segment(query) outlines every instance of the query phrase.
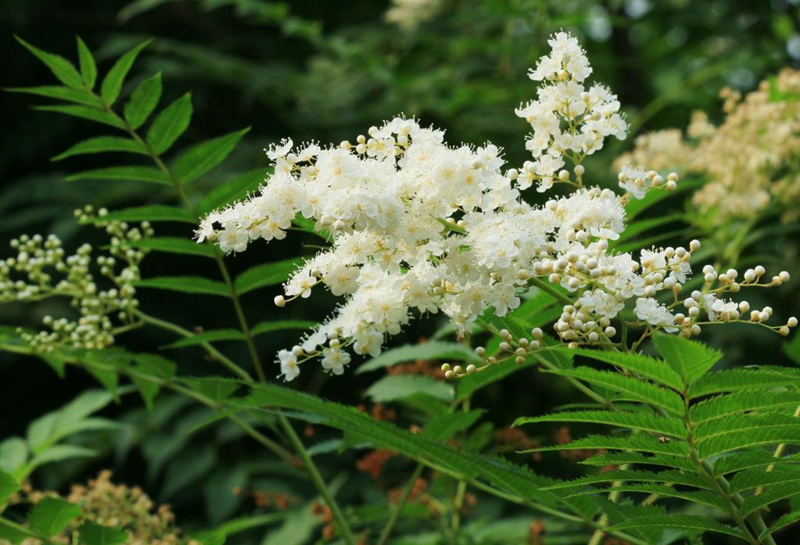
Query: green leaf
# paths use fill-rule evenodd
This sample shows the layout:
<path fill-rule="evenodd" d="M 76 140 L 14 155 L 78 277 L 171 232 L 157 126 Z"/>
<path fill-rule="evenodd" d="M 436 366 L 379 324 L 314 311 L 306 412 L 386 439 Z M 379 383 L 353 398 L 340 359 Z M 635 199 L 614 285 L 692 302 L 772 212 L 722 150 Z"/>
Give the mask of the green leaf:
<path fill-rule="evenodd" d="M 622 437 L 611 437 L 600 435 L 591 435 L 568 443 L 530 449 L 524 452 L 566 451 L 571 450 L 621 450 L 655 454 L 671 455 L 684 457 L 689 455 L 689 448 L 686 443 L 678 441 L 662 442 L 655 438 L 641 435 Z"/>
<path fill-rule="evenodd" d="M 674 392 L 642 381 L 633 377 L 623 375 L 614 372 L 602 371 L 587 367 L 578 367 L 574 369 L 548 370 L 547 371 L 558 375 L 571 377 L 617 392 L 621 397 L 621 399 L 637 401 L 658 407 L 677 416 L 682 416 L 684 411 L 684 405 L 682 397 Z"/>
<path fill-rule="evenodd" d="M 245 337 L 243 333 L 236 329 L 223 329 L 207 331 L 184 338 L 163 347 L 165 349 L 175 349 L 198 345 L 209 342 L 226 341 L 244 341 Z"/>
<path fill-rule="evenodd" d="M 127 542 L 129 536 L 127 532 L 117 528 L 112 527 L 102 526 L 93 522 L 87 521 L 81 526 L 79 534 L 81 545 L 118 545 Z"/>
<path fill-rule="evenodd" d="M 133 207 L 109 212 L 106 216 L 92 218 L 91 223 L 100 223 L 108 221 L 119 221 L 132 222 L 136 221 L 167 222 L 169 221 L 196 224 L 196 218 L 188 211 L 182 208 L 162 205 L 146 205 L 148 206 Z"/>
<path fill-rule="evenodd" d="M 5 540 L 11 543 L 11 545 L 17 545 L 31 536 L 27 531 L 23 531 L 3 523 L 7 520 L 0 515 L 0 540 Z"/>
<path fill-rule="evenodd" d="M 161 72 L 157 72 L 154 76 L 143 81 L 132 94 L 130 100 L 124 105 L 124 116 L 133 130 L 137 129 L 143 125 L 149 116 L 156 108 L 160 99 L 162 91 Z"/>
<path fill-rule="evenodd" d="M 249 269 L 239 275 L 236 279 L 234 284 L 236 289 L 239 294 L 244 294 L 257 289 L 280 284 L 286 281 L 293 272 L 301 266 L 305 261 L 300 257 L 256 266 Z"/>
<path fill-rule="evenodd" d="M 431 341 L 423 343 L 403 346 L 385 351 L 379 356 L 364 363 L 356 370 L 357 374 L 390 367 L 400 363 L 421 360 L 436 360 L 463 361 L 477 364 L 480 360 L 470 348 L 462 344 L 440 341 Z"/>
<path fill-rule="evenodd" d="M 582 349 L 563 349 L 567 351 L 595 360 L 607 363 L 631 373 L 656 382 L 679 391 L 683 389 L 683 382 L 680 375 L 662 361 L 644 355 L 629 353 Z"/>
<path fill-rule="evenodd" d="M 677 419 L 658 416 L 653 414 L 644 413 L 615 412 L 600 410 L 582 411 L 563 412 L 535 417 L 521 417 L 514 422 L 514 426 L 535 423 L 547 422 L 592 423 L 619 427 L 679 438 L 687 437 L 687 431 L 682 421 Z"/>
<path fill-rule="evenodd" d="M 170 181 L 166 175 L 158 169 L 150 167 L 134 166 L 118 166 L 97 169 L 80 172 L 66 177 L 65 181 L 70 182 L 89 179 L 123 181 L 133 181 L 150 182 L 165 185 L 172 185 Z"/>
<path fill-rule="evenodd" d="M 745 449 L 752 447 L 771 445 L 777 445 L 783 443 L 794 445 L 800 444 L 800 426 L 777 428 L 772 428 L 764 430 L 754 430 L 727 434 L 709 439 L 697 447 L 701 459 L 705 459 L 728 452 Z"/>
<path fill-rule="evenodd" d="M 69 105 L 65 106 L 55 105 L 57 106 L 38 106 L 33 109 L 60 113 L 89 120 L 110 126 L 120 129 L 125 129 L 125 125 L 123 121 L 113 114 L 107 111 L 87 106 L 73 106 Z"/>
<path fill-rule="evenodd" d="M 6 472 L 0 471 L 0 508 L 6 504 L 11 495 L 12 495 L 20 489 L 20 485 L 14 477 Z"/>
<path fill-rule="evenodd" d="M 760 487 L 766 487 L 777 484 L 783 484 L 800 483 L 800 472 L 794 471 L 776 471 L 766 472 L 762 470 L 747 470 L 737 473 L 730 481 L 730 485 L 729 490 L 731 494 L 739 493 Z"/>
<path fill-rule="evenodd" d="M 742 452 L 732 455 L 724 456 L 714 460 L 713 465 L 714 474 L 718 476 L 734 472 L 760 467 L 766 467 L 770 465 L 787 465 L 800 463 L 800 454 L 796 454 L 779 458 L 775 458 L 773 453 L 764 451 L 757 451 L 753 452 Z"/>
<path fill-rule="evenodd" d="M 30 424 L 27 431 L 27 436 L 29 447 L 34 454 L 38 454 L 45 448 L 72 434 L 93 429 L 108 429 L 108 421 L 97 419 L 89 419 L 89 416 L 107 406 L 113 398 L 108 392 L 100 390 L 90 390 L 84 392 L 62 408 L 47 414 L 37 419 Z"/>
<path fill-rule="evenodd" d="M 734 415 L 721 419 L 705 422 L 695 427 L 694 434 L 695 444 L 701 444 L 705 441 L 722 436 L 752 430 L 765 430 L 775 428 L 790 428 L 796 425 L 800 430 L 800 419 L 793 416 L 773 413 L 746 415 Z"/>
<path fill-rule="evenodd" d="M 259 168 L 240 175 L 232 180 L 223 183 L 217 186 L 210 192 L 199 202 L 197 207 L 200 214 L 204 215 L 212 211 L 245 197 L 251 192 L 256 191 L 260 186 L 264 184 L 266 176 L 270 173 L 272 169 Z"/>
<path fill-rule="evenodd" d="M 759 535 L 759 541 L 762 543 L 765 537 L 785 528 L 799 521 L 800 521 L 800 510 L 782 515 L 768 530 L 766 530 Z"/>
<path fill-rule="evenodd" d="M 317 527 L 320 523 L 320 519 L 314 515 L 310 506 L 296 511 L 292 512 L 283 524 L 278 528 L 269 532 L 265 538 L 260 545 L 303 545 L 310 542 Z"/>
<path fill-rule="evenodd" d="M 482 415 L 485 411 L 479 410 L 465 411 L 441 414 L 434 417 L 425 425 L 421 435 L 434 441 L 445 441 L 451 438 L 457 433 L 467 429 L 473 425 Z"/>
<path fill-rule="evenodd" d="M 711 490 L 707 481 L 701 475 L 674 470 L 668 470 L 657 472 L 641 470 L 611 470 L 605 472 L 568 481 L 563 481 L 545 488 L 545 490 L 556 490 L 584 486 L 593 484 L 620 481 L 637 482 L 670 483 L 702 489 Z"/>
<path fill-rule="evenodd" d="M 800 483 L 794 482 L 790 484 L 776 485 L 769 487 L 761 494 L 752 496 L 745 498 L 741 508 L 742 516 L 748 516 L 752 513 L 765 507 L 773 503 L 800 495 Z"/>
<path fill-rule="evenodd" d="M 371 443 L 379 447 L 395 451 L 425 464 L 454 478 L 482 479 L 507 492 L 552 506 L 558 503 L 557 496 L 539 489 L 552 481 L 535 475 L 525 467 L 517 466 L 501 458 L 490 457 L 463 450 L 457 450 L 444 444 L 430 441 L 419 434 L 415 435 L 384 421 L 376 421 L 369 416 L 353 408 L 322 400 L 309 395 L 276 385 L 256 385 L 249 397 L 236 402 L 243 408 L 265 407 L 278 407 L 318 415 L 325 425 L 344 431 L 354 438 Z"/>
<path fill-rule="evenodd" d="M 40 534 L 49 538 L 54 536 L 64 530 L 71 522 L 82 514 L 82 510 L 79 506 L 58 498 L 47 497 L 38 502 L 32 509 L 29 515 L 29 524 Z"/>
<path fill-rule="evenodd" d="M 195 378 L 187 381 L 191 388 L 199 392 L 217 402 L 222 402 L 226 400 L 242 386 L 237 382 L 220 378 Z"/>
<path fill-rule="evenodd" d="M 670 192 L 664 191 L 652 191 L 648 192 L 644 199 L 631 199 L 626 206 L 626 217 L 628 221 L 632 221 L 636 217 L 646 210 L 663 200 L 679 192 L 688 191 L 698 188 L 704 184 L 703 180 L 683 180 L 678 183 L 676 190 Z"/>
<path fill-rule="evenodd" d="M 4 89 L 5 91 L 29 94 L 73 102 L 98 108 L 102 108 L 102 101 L 94 95 L 81 89 L 74 89 L 69 87 L 59 86 L 39 86 L 37 87 L 30 87 L 8 88 Z"/>
<path fill-rule="evenodd" d="M 141 239 L 137 241 L 130 241 L 126 245 L 132 247 L 152 250 L 167 253 L 201 256 L 203 257 L 214 258 L 214 250 L 209 244 L 200 244 L 188 238 L 172 237 L 156 237 L 152 238 Z"/>
<path fill-rule="evenodd" d="M 111 105 L 116 101 L 120 93 L 124 80 L 138 55 L 153 40 L 148 40 L 138 45 L 118 59 L 107 74 L 102 83 L 101 88 L 101 97 L 106 104 Z"/>
<path fill-rule="evenodd" d="M 60 81 L 66 86 L 78 89 L 83 86 L 83 81 L 80 75 L 72 63 L 60 56 L 49 53 L 39 49 L 15 35 L 15 39 L 27 49 L 43 63 L 47 66 L 56 77 Z"/>
<path fill-rule="evenodd" d="M 187 450 L 171 460 L 166 469 L 164 482 L 160 496 L 166 499 L 174 497 L 177 493 L 196 482 L 212 471 L 217 461 L 217 457 L 210 445 L 204 448 Z"/>
<path fill-rule="evenodd" d="M 733 393 L 728 395 L 720 395 L 697 403 L 690 408 L 689 415 L 693 423 L 697 424 L 743 412 L 756 411 L 768 411 L 793 408 L 800 406 L 800 392 L 784 391 L 756 390 Z"/>
<path fill-rule="evenodd" d="M 125 152 L 146 155 L 147 151 L 141 144 L 129 138 L 121 137 L 103 136 L 88 139 L 76 144 L 60 154 L 52 158 L 52 161 L 59 161 L 77 155 L 91 154 L 109 152 Z"/>
<path fill-rule="evenodd" d="M 78 36 L 76 37 L 80 71 L 83 82 L 89 89 L 93 89 L 97 76 L 97 70 L 95 61 L 91 52 L 82 39 Z"/>
<path fill-rule="evenodd" d="M 153 288 L 192 294 L 205 294 L 229 297 L 230 293 L 225 284 L 219 281 L 211 280 L 203 277 L 191 276 L 173 276 L 169 277 L 157 277 L 141 280 L 134 283 L 135 286 L 140 287 Z"/>
<path fill-rule="evenodd" d="M 183 134 L 190 124 L 192 113 L 191 94 L 187 93 L 175 101 L 162 111 L 154 120 L 147 133 L 146 140 L 156 154 L 161 154 L 167 151 L 178 138 Z"/>
<path fill-rule="evenodd" d="M 48 463 L 58 462 L 69 459 L 76 458 L 97 456 L 99 453 L 92 449 L 76 445 L 60 444 L 48 448 L 33 458 L 29 464 L 32 469 Z"/>
<path fill-rule="evenodd" d="M 371 398 L 374 403 L 384 403 L 404 399 L 408 397 L 423 394 L 447 401 L 451 401 L 454 396 L 453 386 L 442 380 L 438 380 L 422 375 L 389 375 L 376 382 L 366 391 L 364 395 Z"/>
<path fill-rule="evenodd" d="M 607 494 L 615 492 L 620 492 L 649 494 L 655 494 L 661 497 L 668 498 L 676 498 L 689 502 L 709 506 L 728 514 L 728 505 L 726 501 L 715 493 L 706 491 L 683 491 L 661 484 L 634 484 L 624 483 L 624 484 L 601 490 L 593 490 L 577 494 L 575 495 L 594 494 L 600 492 Z"/>
<path fill-rule="evenodd" d="M 752 390 L 762 390 L 768 388 L 786 387 L 791 385 L 800 386 L 800 376 L 795 377 L 779 372 L 774 372 L 768 367 L 733 369 L 710 373 L 697 380 L 690 388 L 690 397 L 695 398 L 707 395 L 728 392 L 736 392 Z M 785 369 L 793 372 L 798 370 L 792 369 Z"/>
<path fill-rule="evenodd" d="M 707 373 L 716 362 L 722 357 L 722 353 L 712 349 L 698 342 L 672 335 L 657 335 L 653 339 L 657 349 L 661 355 L 672 368 L 676 372 L 682 377 L 687 385 L 694 382 Z"/>
<path fill-rule="evenodd" d="M 172 166 L 172 172 L 181 184 L 187 184 L 213 169 L 224 161 L 240 140 L 250 129 L 250 127 L 202 142 L 181 153 Z"/>
<path fill-rule="evenodd" d="M 296 329 L 309 329 L 315 326 L 316 322 L 305 320 L 284 320 L 280 321 L 266 321 L 258 323 L 251 328 L 251 334 L 254 336 L 277 331 Z"/>
<path fill-rule="evenodd" d="M 697 467 L 693 462 L 686 458 L 664 455 L 646 455 L 636 452 L 622 452 L 618 453 L 604 453 L 598 454 L 580 462 L 581 464 L 599 467 L 616 466 L 620 466 L 628 464 L 634 464 L 651 465 L 674 468 L 692 472 L 696 471 Z"/>
<path fill-rule="evenodd" d="M 26 441 L 19 437 L 9 437 L 0 443 L 0 470 L 12 474 L 16 473 L 25 464 L 28 459 L 29 451 Z"/>
<path fill-rule="evenodd" d="M 647 528 L 674 528 L 684 530 L 710 531 L 744 539 L 741 531 L 735 528 L 715 522 L 714 520 L 707 517 L 690 515 L 656 515 L 637 517 L 625 521 L 614 526 L 611 530 L 620 531 Z"/>

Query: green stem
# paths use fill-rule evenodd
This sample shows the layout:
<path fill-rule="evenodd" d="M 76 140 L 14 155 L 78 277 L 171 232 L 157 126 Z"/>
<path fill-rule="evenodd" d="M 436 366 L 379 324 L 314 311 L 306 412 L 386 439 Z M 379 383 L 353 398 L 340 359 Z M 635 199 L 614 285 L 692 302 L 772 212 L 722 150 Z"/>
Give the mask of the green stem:
<path fill-rule="evenodd" d="M 397 503 L 394 507 L 376 545 L 386 545 L 405 505 L 408 500 L 413 489 L 417 481 L 420 477 L 425 466 L 421 463 L 418 463 L 403 492 Z"/>
<path fill-rule="evenodd" d="M 204 348 L 212 357 L 232 372 L 244 380 L 249 382 L 253 382 L 252 377 L 243 369 L 207 342 L 200 342 L 200 346 Z M 185 338 L 194 338 L 196 335 L 185 329 L 173 323 L 154 317 L 137 310 L 133 313 L 145 323 L 173 332 Z"/>

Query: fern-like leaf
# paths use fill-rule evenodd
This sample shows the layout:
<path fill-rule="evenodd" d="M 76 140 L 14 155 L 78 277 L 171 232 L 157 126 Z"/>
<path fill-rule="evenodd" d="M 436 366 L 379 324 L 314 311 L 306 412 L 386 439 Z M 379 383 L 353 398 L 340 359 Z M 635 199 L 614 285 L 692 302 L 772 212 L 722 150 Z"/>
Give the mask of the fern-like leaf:
<path fill-rule="evenodd" d="M 684 424 L 681 420 L 640 412 L 635 413 L 627 412 L 616 412 L 597 410 L 599 411 L 582 411 L 564 412 L 536 417 L 522 417 L 517 419 L 514 424 L 516 426 L 525 424 L 545 422 L 576 422 L 602 424 L 679 438 L 686 438 L 687 432 Z"/>

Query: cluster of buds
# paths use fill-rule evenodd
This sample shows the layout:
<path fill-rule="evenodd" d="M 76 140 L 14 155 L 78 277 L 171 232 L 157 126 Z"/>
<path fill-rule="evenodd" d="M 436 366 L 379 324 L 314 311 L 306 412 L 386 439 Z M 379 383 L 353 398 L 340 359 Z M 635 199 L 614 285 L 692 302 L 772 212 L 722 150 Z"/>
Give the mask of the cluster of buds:
<path fill-rule="evenodd" d="M 475 353 L 481 360 L 480 365 L 469 364 L 465 367 L 446 363 L 441 366 L 441 370 L 447 380 L 453 379 L 481 372 L 493 365 L 501 364 L 512 359 L 516 364 L 523 364 L 532 353 L 542 349 L 542 339 L 544 335 L 543 330 L 537 327 L 531 330 L 531 340 L 524 337 L 517 339 L 506 329 L 502 329 L 497 333 L 502 340 L 498 347 L 497 355 L 487 356 L 487 349 L 481 345 L 475 349 Z"/>
<path fill-rule="evenodd" d="M 766 269 L 760 265 L 747 270 L 741 277 L 736 268 L 721 272 L 711 265 L 706 265 L 703 269 L 704 289 L 692 291 L 691 296 L 682 301 L 682 305 L 687 309 L 687 314 L 675 314 L 675 321 L 682 329 L 685 337 L 701 334 L 701 324 L 733 322 L 759 324 L 786 337 L 798 323 L 797 317 L 790 317 L 784 325 L 771 325 L 767 324 L 773 314 L 773 310 L 769 305 L 760 310 L 752 308 L 750 303 L 745 300 L 738 302 L 722 299 L 721 295 L 727 293 L 738 293 L 742 288 L 757 287 L 766 288 L 779 286 L 791 279 L 790 274 L 786 271 L 782 271 L 767 281 Z M 700 322 L 701 311 L 705 311 L 708 321 Z"/>
<path fill-rule="evenodd" d="M 678 177 L 677 173 L 673 172 L 668 175 L 666 180 L 655 170 L 646 171 L 643 169 L 624 166 L 621 170 L 618 175 L 619 186 L 627 192 L 622 201 L 627 202 L 629 195 L 641 200 L 650 189 L 659 189 L 667 191 L 674 191 L 677 187 Z"/>
<path fill-rule="evenodd" d="M 55 297 L 67 297 L 78 315 L 77 319 L 44 317 L 43 324 L 47 329 L 36 333 L 20 330 L 21 337 L 41 352 L 51 352 L 58 346 L 88 349 L 102 349 L 114 343 L 115 328 L 112 317 L 129 324 L 138 305 L 134 283 L 140 279 L 139 265 L 148 251 L 134 246 L 137 241 L 152 236 L 153 230 L 146 222 L 135 228 L 118 221 L 101 221 L 107 213 L 103 208 L 96 213 L 91 206 L 75 212 L 81 221 L 90 221 L 104 228 L 111 240 L 107 255 L 94 256 L 92 245 L 82 244 L 73 255 L 68 255 L 55 235 L 45 237 L 21 235 L 10 244 L 16 255 L 0 261 L 0 302 L 34 302 Z M 99 276 L 106 279 L 107 289 L 103 289 L 96 280 L 94 269 L 99 270 Z"/>

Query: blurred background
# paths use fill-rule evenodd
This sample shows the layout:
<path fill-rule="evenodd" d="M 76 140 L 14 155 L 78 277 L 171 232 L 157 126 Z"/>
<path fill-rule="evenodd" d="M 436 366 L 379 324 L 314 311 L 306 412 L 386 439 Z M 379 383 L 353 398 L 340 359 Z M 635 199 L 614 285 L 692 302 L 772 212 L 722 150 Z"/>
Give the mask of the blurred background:
<path fill-rule="evenodd" d="M 12 38 L 15 34 L 43 49 L 75 60 L 75 36 L 79 34 L 95 53 L 102 74 L 116 57 L 147 38 L 156 38 L 135 64 L 123 94 L 159 70 L 165 83 L 162 106 L 190 90 L 195 111 L 184 145 L 249 126 L 253 128 L 226 163 L 192 187 L 194 200 L 239 173 L 268 167 L 263 149 L 285 137 L 327 143 L 350 139 L 400 112 L 447 130 L 447 141 L 480 144 L 488 140 L 504 148 L 509 163 L 516 166 L 526 159 L 523 138 L 529 127 L 514 115 L 514 108 L 533 97 L 536 89 L 526 74 L 547 47 L 547 36 L 561 28 L 578 35 L 594 67 L 594 77 L 617 92 L 633 131 L 626 142 L 608 142 L 604 152 L 593 157 L 589 172 L 615 186 L 610 161 L 630 147 L 636 133 L 667 127 L 686 127 L 693 109 L 704 109 L 714 121 L 721 117 L 720 88 L 750 91 L 770 73 L 800 63 L 800 7 L 797 1 L 705 0 L 422 0 L 394 4 L 386 1 L 144 0 L 135 1 L 4 0 L 0 20 L 4 88 L 52 84 L 52 74 Z M 268 490 L 301 497 L 308 486 L 295 476 L 270 473 L 270 464 L 247 450 L 230 449 L 237 432 L 220 424 L 188 437 L 181 433 L 207 416 L 179 399 L 164 398 L 149 416 L 132 398 L 115 409 L 132 427 L 101 445 L 109 455 L 98 464 L 81 462 L 41 471 L 41 486 L 58 488 L 110 466 L 122 481 L 142 484 L 155 499 L 173 504 L 183 527 L 203 527 L 254 507 L 254 496 L 230 494 L 231 489 Z M 5 91 L 0 96 L 4 125 L 0 140 L 0 248 L 21 233 L 55 233 L 72 249 L 80 238 L 103 245 L 103 233 L 74 223 L 73 210 L 87 203 L 114 208 L 170 199 L 147 185 L 63 181 L 67 173 L 102 166 L 104 158 L 84 157 L 52 163 L 50 159 L 76 142 L 98 134 L 95 124 L 30 108 L 48 101 Z M 39 362 L 2 353 L 0 357 L 0 382 L 14 385 L 0 401 L 0 437 L 23 433 L 30 420 L 65 403 L 93 381 L 74 371 L 63 381 Z M 234 318 L 223 301 L 218 309 L 186 296 L 142 292 L 142 307 L 185 326 L 224 327 Z M 541 412 L 563 384 L 542 381 L 487 389 L 479 406 L 505 399 L 503 412 L 492 415 L 498 427 L 506 426 L 516 414 Z M 249 253 L 229 259 L 234 270 L 299 254 L 308 240 L 293 233 L 286 244 L 256 245 Z M 356 405 L 362 377 L 330 378 L 310 374 L 299 387 Z M 6 305 L 0 307 L 0 323 L 39 327 L 43 315 L 70 311 L 52 302 L 38 306 Z M 144 275 L 193 273 L 208 265 L 185 259 L 185 265 L 153 253 L 144 264 Z M 244 301 L 254 322 L 274 316 L 273 291 L 257 291 Z M 334 302 L 323 298 L 284 310 L 282 316 L 312 319 L 332 310 Z M 191 374 L 202 374 L 210 369 L 199 349 L 170 354 Z M 132 333 L 124 342 L 134 350 L 156 347 L 170 340 L 149 331 Z M 289 335 L 261 337 L 265 360 L 295 339 Z M 430 320 L 419 320 L 406 333 L 405 341 L 431 333 Z M 349 482 L 346 500 L 366 502 L 370 490 Z M 158 235 L 191 236 L 187 228 L 172 227 Z M 348 459 L 352 479 L 370 480 Z M 224 347 L 234 357 L 245 354 L 238 346 Z M 397 485 L 390 475 L 383 488 Z"/>

